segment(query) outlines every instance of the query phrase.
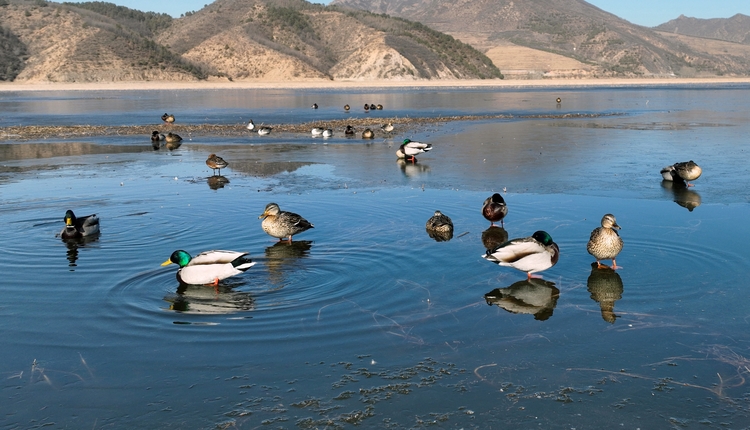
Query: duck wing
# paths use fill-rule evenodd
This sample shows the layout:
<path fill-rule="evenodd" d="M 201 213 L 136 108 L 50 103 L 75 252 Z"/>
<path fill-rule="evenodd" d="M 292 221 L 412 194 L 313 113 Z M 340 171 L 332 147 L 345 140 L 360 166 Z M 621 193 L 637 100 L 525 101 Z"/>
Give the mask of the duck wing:
<path fill-rule="evenodd" d="M 248 255 L 250 253 L 243 252 L 220 250 L 211 250 L 202 252 L 191 259 L 187 266 L 207 265 L 218 264 L 224 264 L 231 263 L 241 257 Z"/>
<path fill-rule="evenodd" d="M 487 250 L 487 253 L 482 257 L 488 260 L 500 264 L 504 263 L 509 264 L 514 263 L 524 258 L 545 252 L 546 250 L 542 244 L 533 238 L 528 238 L 514 239 L 504 243 L 493 250 Z"/>

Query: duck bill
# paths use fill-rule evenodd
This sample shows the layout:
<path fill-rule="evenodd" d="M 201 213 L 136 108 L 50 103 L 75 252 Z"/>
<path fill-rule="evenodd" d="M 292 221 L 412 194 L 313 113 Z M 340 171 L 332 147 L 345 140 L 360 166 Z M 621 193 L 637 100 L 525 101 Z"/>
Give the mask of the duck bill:
<path fill-rule="evenodd" d="M 266 217 L 268 215 L 265 212 L 259 216 L 258 219 L 261 219 Z"/>
<path fill-rule="evenodd" d="M 161 266 L 166 266 L 173 263 L 172 262 L 171 260 L 170 260 L 168 260 L 166 261 L 162 263 L 161 262 Z"/>

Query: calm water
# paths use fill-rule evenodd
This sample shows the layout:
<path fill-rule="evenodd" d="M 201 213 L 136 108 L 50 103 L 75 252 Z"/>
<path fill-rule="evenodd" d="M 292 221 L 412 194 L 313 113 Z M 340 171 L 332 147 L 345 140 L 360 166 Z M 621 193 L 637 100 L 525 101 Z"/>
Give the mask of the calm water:
<path fill-rule="evenodd" d="M 298 134 L 237 137 L 190 136 L 177 151 L 152 150 L 148 136 L 106 137 L 78 141 L 0 142 L 0 222 L 4 227 L 4 261 L 0 267 L 0 385 L 3 395 L 0 428 L 385 428 L 747 428 L 750 424 L 748 286 L 750 87 L 568 90 L 421 90 L 341 93 L 333 91 L 219 91 L 0 93 L 0 126 L 68 124 L 155 125 L 163 112 L 174 112 L 183 123 L 301 122 L 371 115 L 376 126 L 379 117 L 506 113 L 518 116 L 575 113 L 607 114 L 599 118 L 452 122 L 426 126 L 367 142 L 339 137 L 325 141 Z M 512 239 L 546 229 L 562 249 L 559 264 L 542 273 L 544 281 L 524 282 L 525 274 L 485 262 L 482 236 L 489 224 L 479 213 L 484 198 L 502 191 L 510 209 L 503 228 Z M 195 253 L 210 249 L 247 250 L 258 264 L 241 276 L 228 279 L 218 289 L 178 285 L 174 267 L 159 266 L 176 248 Z M 616 215 L 625 244 L 617 272 L 593 270 L 585 242 L 607 212 Z M 271 200 L 316 224 L 289 244 L 276 242 L 261 230 L 258 216 Z M 100 238 L 68 245 L 56 237 L 68 207 L 80 215 L 96 212 L 103 222 Z M 692 189 L 673 189 L 661 183 L 660 167 L 692 158 L 705 170 Z M 436 148 L 413 165 L 397 163 L 394 153 L 403 137 L 428 141 Z M 423 227 L 436 208 L 453 218 L 456 233 L 449 242 L 435 242 Z M 219 185 L 203 161 L 213 151 L 231 163 Z M 366 114 L 359 107 L 366 102 L 385 104 L 385 111 Z M 499 288 L 507 299 L 488 302 L 484 296 Z"/>

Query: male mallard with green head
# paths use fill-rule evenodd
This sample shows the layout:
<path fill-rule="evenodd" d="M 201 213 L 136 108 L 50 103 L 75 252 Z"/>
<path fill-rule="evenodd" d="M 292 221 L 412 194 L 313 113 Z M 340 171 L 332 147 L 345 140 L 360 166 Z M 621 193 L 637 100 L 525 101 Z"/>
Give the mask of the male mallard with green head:
<path fill-rule="evenodd" d="M 171 254 L 170 259 L 160 265 L 164 266 L 174 263 L 180 267 L 176 275 L 179 282 L 183 284 L 196 285 L 208 285 L 217 286 L 221 280 L 243 273 L 255 264 L 248 256 L 248 252 L 243 252 L 216 250 L 202 252 L 194 257 L 182 250 L 177 250 Z"/>
<path fill-rule="evenodd" d="M 424 153 L 432 149 L 432 145 L 430 144 L 410 140 L 407 137 L 400 146 L 396 153 L 398 158 L 407 160 L 412 162 L 416 161 L 416 155 L 419 154 Z"/>
<path fill-rule="evenodd" d="M 548 269 L 554 266 L 558 262 L 560 250 L 558 246 L 547 232 L 543 231 L 537 231 L 531 237 L 514 239 L 508 241 L 500 245 L 494 249 L 489 249 L 482 257 L 492 262 L 502 266 L 508 266 L 527 273 L 528 280 L 532 278 L 532 273 L 540 272 Z"/>
<path fill-rule="evenodd" d="M 257 218 L 262 219 L 262 229 L 268 234 L 281 240 L 285 238 L 290 242 L 292 241 L 292 236 L 315 227 L 311 223 L 301 216 L 295 213 L 282 211 L 276 203 L 270 203 L 266 205 L 264 212 Z"/>
<path fill-rule="evenodd" d="M 99 219 L 96 214 L 93 214 L 82 217 L 76 217 L 72 210 L 67 210 L 64 217 L 65 226 L 60 233 L 60 237 L 64 239 L 76 239 L 89 236 L 92 236 L 100 233 Z"/>
<path fill-rule="evenodd" d="M 612 269 L 621 268 L 616 265 L 615 257 L 621 252 L 623 245 L 623 241 L 617 232 L 621 228 L 617 223 L 614 215 L 610 214 L 605 214 L 601 221 L 601 227 L 598 227 L 593 230 L 587 245 L 587 252 L 596 258 L 598 268 L 607 267 L 601 264 L 600 260 L 612 259 Z"/>
<path fill-rule="evenodd" d="M 504 226 L 504 218 L 508 212 L 507 206 L 502 196 L 498 193 L 494 193 L 491 197 L 489 197 L 483 202 L 482 213 L 485 218 L 491 222 L 491 226 L 496 225 L 493 223 L 500 221 L 502 226 Z"/>

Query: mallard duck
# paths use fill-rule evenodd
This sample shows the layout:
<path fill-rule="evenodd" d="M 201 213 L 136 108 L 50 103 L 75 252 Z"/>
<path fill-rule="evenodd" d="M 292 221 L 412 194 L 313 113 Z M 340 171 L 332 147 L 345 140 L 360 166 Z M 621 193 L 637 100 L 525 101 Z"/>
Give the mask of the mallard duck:
<path fill-rule="evenodd" d="M 394 129 L 394 127 L 390 121 L 389 123 L 381 125 L 381 130 L 384 132 L 389 133 L 393 131 Z"/>
<path fill-rule="evenodd" d="M 251 131 L 255 129 L 255 125 L 252 119 L 250 119 L 246 127 L 247 129 Z"/>
<path fill-rule="evenodd" d="M 686 182 L 687 186 L 690 187 L 694 185 L 689 182 L 699 178 L 702 173 L 702 169 L 692 160 L 685 162 L 679 162 L 672 165 L 664 167 L 660 172 L 662 175 L 664 180 L 673 181 L 681 180 Z"/>
<path fill-rule="evenodd" d="M 333 136 L 333 130 L 329 128 L 327 128 L 323 130 L 322 135 L 324 138 L 328 138 Z"/>
<path fill-rule="evenodd" d="M 160 265 L 165 266 L 172 263 L 177 264 L 180 268 L 177 272 L 177 278 L 180 283 L 192 285 L 210 285 L 217 286 L 221 280 L 243 273 L 255 264 L 248 256 L 248 252 L 243 252 L 216 250 L 206 251 L 192 257 L 186 251 L 178 250 L 173 252 L 168 260 Z"/>
<path fill-rule="evenodd" d="M 344 134 L 348 136 L 352 136 L 356 133 L 351 125 L 347 125 L 345 130 L 344 133 Z"/>
<path fill-rule="evenodd" d="M 160 132 L 155 130 L 155 131 L 152 132 L 151 139 L 152 142 L 157 142 L 164 141 L 165 139 L 165 135 L 160 133 Z"/>
<path fill-rule="evenodd" d="M 365 139 L 372 139 L 374 138 L 374 134 L 370 128 L 366 128 L 363 132 L 362 134 L 362 138 Z"/>
<path fill-rule="evenodd" d="M 72 210 L 67 210 L 64 217 L 65 226 L 60 233 L 60 237 L 64 239 L 77 239 L 98 234 L 100 233 L 99 219 L 95 213 L 84 217 L 77 218 L 74 214 Z"/>
<path fill-rule="evenodd" d="M 559 104 L 560 104 L 562 100 L 559 96 L 556 100 L 556 103 Z"/>
<path fill-rule="evenodd" d="M 317 103 L 313 103 L 311 106 L 312 109 L 318 109 L 318 105 Z"/>
<path fill-rule="evenodd" d="M 270 203 L 266 205 L 264 212 L 257 218 L 262 219 L 262 227 L 265 232 L 271 236 L 281 239 L 286 238 L 290 243 L 292 240 L 292 236 L 315 227 L 311 223 L 296 213 L 281 211 L 279 207 L 276 203 Z"/>
<path fill-rule="evenodd" d="M 219 177 L 221 174 L 221 169 L 227 167 L 228 164 L 223 158 L 212 153 L 209 156 L 206 161 L 206 165 L 213 170 L 213 173 L 215 176 L 217 168 L 219 172 Z"/>
<path fill-rule="evenodd" d="M 350 106 L 347 104 L 344 105 L 344 110 L 347 111 L 351 110 L 350 109 Z"/>
<path fill-rule="evenodd" d="M 377 104 L 376 109 L 379 110 L 383 110 L 383 105 L 381 104 Z"/>
<path fill-rule="evenodd" d="M 369 108 L 369 104 L 365 103 L 364 105 L 364 109 L 365 111 L 369 111 L 370 107 Z"/>
<path fill-rule="evenodd" d="M 266 126 L 262 126 L 258 128 L 258 134 L 261 135 L 267 135 L 271 133 L 272 129 L 272 127 Z"/>
<path fill-rule="evenodd" d="M 165 136 L 166 143 L 178 143 L 182 141 L 183 139 L 178 135 L 174 133 L 170 132 Z"/>
<path fill-rule="evenodd" d="M 556 287 L 554 283 L 540 279 L 533 278 L 526 280 L 519 281 L 505 288 L 497 288 L 485 294 L 485 300 L 488 305 L 495 305 L 509 312 L 516 314 L 528 314 L 533 315 L 536 320 L 547 320 L 552 316 L 558 300 L 560 292 Z"/>
<path fill-rule="evenodd" d="M 370 104 L 369 109 L 372 110 L 376 110 L 376 105 L 374 104 Z"/>
<path fill-rule="evenodd" d="M 313 137 L 319 136 L 323 134 L 324 129 L 319 127 L 315 127 L 311 129 L 311 133 Z"/>
<path fill-rule="evenodd" d="M 433 145 L 415 141 L 411 141 L 410 139 L 404 139 L 403 143 L 400 146 L 396 153 L 397 157 L 411 161 L 416 161 L 416 155 L 422 153 L 432 150 L 432 146 Z"/>
<path fill-rule="evenodd" d="M 453 231 L 454 227 L 451 219 L 446 215 L 445 215 L 438 210 L 436 210 L 431 218 L 429 218 L 426 224 L 426 230 L 429 236 L 437 241 L 447 241 L 451 239 L 453 235 Z"/>
<path fill-rule="evenodd" d="M 601 264 L 600 260 L 612 259 L 612 269 L 620 268 L 616 264 L 615 258 L 621 251 L 623 247 L 623 242 L 616 230 L 621 228 L 617 223 L 614 215 L 610 214 L 605 214 L 601 221 L 601 226 L 594 229 L 591 234 L 590 239 L 587 244 L 587 252 L 596 258 L 597 268 L 606 267 Z"/>
<path fill-rule="evenodd" d="M 496 225 L 493 223 L 500 221 L 502 226 L 504 226 L 504 218 L 508 212 L 507 206 L 502 196 L 498 193 L 494 193 L 491 197 L 489 197 L 484 201 L 482 209 L 482 215 L 491 222 L 491 226 Z"/>
<path fill-rule="evenodd" d="M 548 233 L 544 231 L 536 231 L 531 237 L 514 239 L 508 241 L 500 245 L 494 249 L 489 249 L 482 257 L 492 262 L 502 266 L 508 266 L 527 273 L 528 280 L 532 278 L 532 273 L 540 272 L 548 269 L 552 267 L 558 262 L 559 256 L 559 248 Z"/>
<path fill-rule="evenodd" d="M 174 115 L 166 113 L 161 116 L 162 121 L 163 121 L 166 123 L 171 124 L 175 122 L 175 119 Z"/>

